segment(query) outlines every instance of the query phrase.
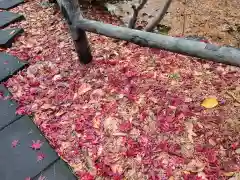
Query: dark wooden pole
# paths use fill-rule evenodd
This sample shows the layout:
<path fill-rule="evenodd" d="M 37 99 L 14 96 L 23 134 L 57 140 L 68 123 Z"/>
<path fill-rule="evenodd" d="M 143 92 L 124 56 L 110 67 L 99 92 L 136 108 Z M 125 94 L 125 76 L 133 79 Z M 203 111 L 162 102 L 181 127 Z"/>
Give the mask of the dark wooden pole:
<path fill-rule="evenodd" d="M 75 47 L 75 49 L 78 55 L 80 62 L 86 64 L 90 63 L 92 61 L 92 57 L 90 48 L 87 37 L 85 31 L 78 27 L 77 27 L 75 22 L 76 22 L 79 20 L 83 19 L 81 12 L 80 7 L 77 0 L 57 0 L 58 4 L 63 15 L 69 26 L 69 27 L 72 37 Z"/>
<path fill-rule="evenodd" d="M 105 24 L 97 21 L 82 19 L 76 22 L 75 22 L 77 27 L 82 29 L 82 30 L 91 32 L 103 35 L 110 37 L 127 41 L 143 46 L 162 49 L 182 54 L 210 60 L 216 62 L 240 67 L 240 49 L 230 47 L 222 46 L 217 46 L 212 44 L 179 38 L 163 35 L 131 29 L 124 27 L 115 26 L 110 24 Z"/>

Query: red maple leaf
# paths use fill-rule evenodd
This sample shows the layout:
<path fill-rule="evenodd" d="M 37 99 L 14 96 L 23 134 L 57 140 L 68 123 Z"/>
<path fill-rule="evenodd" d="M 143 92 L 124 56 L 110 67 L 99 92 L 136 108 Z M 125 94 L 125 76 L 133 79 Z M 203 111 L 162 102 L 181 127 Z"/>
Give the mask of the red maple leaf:
<path fill-rule="evenodd" d="M 41 147 L 43 143 L 44 142 L 39 141 L 41 140 L 34 141 L 33 139 L 32 144 L 30 147 L 35 150 L 39 150 Z"/>
<path fill-rule="evenodd" d="M 18 145 L 19 141 L 20 140 L 13 140 L 12 143 L 11 143 L 13 148 L 14 148 Z"/>
<path fill-rule="evenodd" d="M 43 60 L 43 57 L 39 56 L 35 56 L 34 59 L 34 60 L 38 61 Z"/>
<path fill-rule="evenodd" d="M 132 125 L 131 122 L 127 121 L 128 122 L 121 123 L 119 126 L 119 130 L 123 132 L 128 132 L 132 129 Z"/>
<path fill-rule="evenodd" d="M 4 97 L 4 93 L 2 92 L 0 92 L 0 98 L 3 98 Z"/>
<path fill-rule="evenodd" d="M 236 150 L 238 146 L 238 142 L 236 142 L 231 145 L 231 146 L 233 150 Z"/>
<path fill-rule="evenodd" d="M 45 154 L 44 154 L 40 152 L 40 153 L 37 154 L 37 161 L 41 161 L 45 158 Z"/>
<path fill-rule="evenodd" d="M 87 172 L 83 172 L 78 174 L 80 175 L 80 176 L 82 180 L 94 180 L 94 176 Z"/>
<path fill-rule="evenodd" d="M 19 115 L 27 115 L 27 111 L 25 107 L 18 107 L 16 111 L 16 114 Z"/>
<path fill-rule="evenodd" d="M 32 87 L 38 87 L 40 84 L 40 82 L 36 81 L 32 81 L 28 84 Z"/>

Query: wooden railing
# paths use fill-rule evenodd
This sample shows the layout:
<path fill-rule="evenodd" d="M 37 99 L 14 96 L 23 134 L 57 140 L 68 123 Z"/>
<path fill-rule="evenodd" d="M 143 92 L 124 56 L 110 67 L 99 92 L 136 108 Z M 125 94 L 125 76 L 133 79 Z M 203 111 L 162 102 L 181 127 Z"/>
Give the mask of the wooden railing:
<path fill-rule="evenodd" d="M 85 31 L 100 34 L 105 36 L 123 40 L 134 43 L 138 45 L 148 47 L 157 48 L 173 52 L 191 56 L 216 62 L 240 67 L 240 49 L 232 47 L 224 46 L 219 46 L 203 42 L 174 37 L 152 33 L 144 31 L 136 30 L 125 27 L 121 27 L 96 21 L 86 19 L 82 16 L 78 0 L 57 0 L 59 7 L 69 26 L 71 33 L 75 46 L 76 51 L 79 57 L 80 62 L 86 64 L 92 61 L 92 57 L 90 48 Z"/>

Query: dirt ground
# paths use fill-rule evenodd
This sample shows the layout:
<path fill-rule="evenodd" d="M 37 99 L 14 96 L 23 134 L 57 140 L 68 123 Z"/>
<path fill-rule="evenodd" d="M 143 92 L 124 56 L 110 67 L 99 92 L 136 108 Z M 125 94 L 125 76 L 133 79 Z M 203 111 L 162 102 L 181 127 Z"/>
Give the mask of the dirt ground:
<path fill-rule="evenodd" d="M 240 4 L 238 0 L 173 0 L 168 12 L 161 23 L 161 24 L 172 27 L 169 33 L 171 35 L 196 35 L 203 36 L 217 43 L 240 47 Z M 150 22 L 153 17 L 161 10 L 166 0 L 148 0 L 148 2 L 144 9 L 142 9 L 140 13 L 139 20 L 141 23 Z M 124 22 L 128 22 L 130 16 L 132 12 L 131 5 L 133 4 L 137 4 L 138 0 L 134 0 L 123 3 L 117 3 L 114 12 L 116 15 L 121 17 Z"/>

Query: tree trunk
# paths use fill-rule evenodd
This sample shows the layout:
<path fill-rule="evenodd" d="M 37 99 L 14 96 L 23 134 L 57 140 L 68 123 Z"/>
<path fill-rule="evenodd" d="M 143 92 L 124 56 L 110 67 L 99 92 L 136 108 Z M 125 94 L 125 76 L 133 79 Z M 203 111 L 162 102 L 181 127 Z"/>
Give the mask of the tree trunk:
<path fill-rule="evenodd" d="M 227 47 L 224 46 L 222 47 L 207 43 L 190 40 L 157 34 L 136 30 L 131 29 L 123 27 L 121 27 L 90 20 L 82 19 L 76 22 L 75 22 L 77 27 L 82 29 L 82 30 L 91 32 L 103 35 L 110 37 L 127 41 L 137 44 L 141 46 L 156 48 L 167 50 L 173 52 L 182 54 L 210 60 L 215 62 L 232 65 L 240 67 L 240 50 L 235 48 Z"/>
<path fill-rule="evenodd" d="M 148 32 L 149 32 L 153 31 L 154 27 L 159 24 L 164 17 L 172 1 L 173 0 L 167 0 L 167 1 L 164 6 L 162 11 L 154 18 L 152 22 L 148 24 L 144 30 Z"/>
<path fill-rule="evenodd" d="M 133 11 L 133 14 L 129 21 L 128 28 L 134 29 L 135 28 L 135 24 L 136 24 L 139 11 L 142 9 L 147 2 L 147 0 L 141 0 L 140 4 L 139 4 L 137 8 L 134 4 L 132 7 Z"/>
<path fill-rule="evenodd" d="M 82 19 L 83 19 L 80 9 L 80 7 L 77 0 L 57 0 L 59 6 L 61 11 L 69 26 L 70 31 L 74 42 L 76 52 L 77 52 L 80 62 L 86 64 L 91 62 L 92 61 L 92 57 L 91 52 L 87 38 L 85 31 L 81 29 L 76 27 L 76 22 Z"/>

